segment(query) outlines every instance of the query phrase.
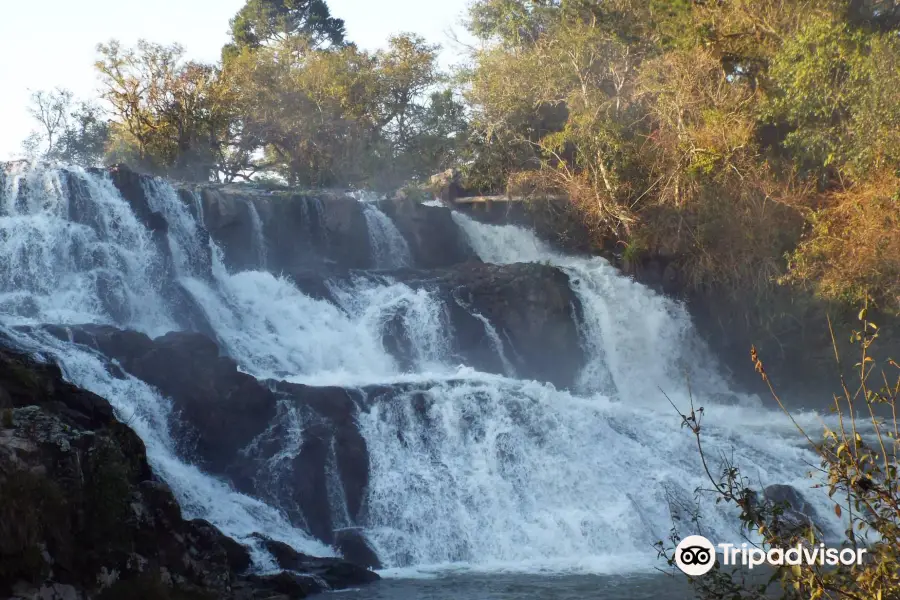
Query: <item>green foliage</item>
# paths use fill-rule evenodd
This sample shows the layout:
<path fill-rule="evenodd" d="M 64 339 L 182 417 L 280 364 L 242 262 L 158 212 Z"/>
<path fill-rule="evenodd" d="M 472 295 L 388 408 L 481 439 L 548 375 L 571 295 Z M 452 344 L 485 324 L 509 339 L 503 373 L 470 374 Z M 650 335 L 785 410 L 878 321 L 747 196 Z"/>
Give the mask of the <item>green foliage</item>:
<path fill-rule="evenodd" d="M 25 142 L 25 154 L 88 165 L 122 162 L 155 174 L 188 181 L 250 181 L 265 173 L 296 186 L 366 186 L 389 189 L 407 180 L 421 180 L 459 160 L 467 129 L 466 109 L 437 67 L 438 47 L 411 33 L 392 36 L 382 51 L 366 52 L 344 41 L 344 21 L 332 16 L 325 0 L 249 0 L 231 22 L 233 41 L 224 48 L 222 62 L 215 65 L 186 60 L 180 44 L 162 45 L 141 40 L 131 49 L 114 40 L 98 46 L 99 58 L 95 64 L 101 83 L 101 98 L 111 118 L 106 122 L 96 104 L 74 102 L 69 91 L 40 92 L 33 97 L 32 113 L 41 127 Z"/>
<path fill-rule="evenodd" d="M 413 34 L 391 37 L 388 48 L 372 55 L 352 45 L 321 50 L 310 47 L 305 39 L 293 38 L 254 50 L 246 49 L 229 60 L 225 71 L 235 90 L 244 137 L 265 149 L 265 166 L 274 170 L 290 184 L 307 186 L 360 185 L 376 183 L 395 184 L 404 179 L 426 175 L 450 154 L 450 136 L 460 129 L 461 108 L 447 95 L 432 96 L 429 102 L 422 102 L 426 92 L 438 82 L 437 49 Z"/>
<path fill-rule="evenodd" d="M 551 27 L 562 4 L 561 0 L 489 0 L 472 4 L 470 14 L 469 29 L 476 36 L 485 40 L 498 39 L 505 45 L 516 47 L 536 42 Z"/>
<path fill-rule="evenodd" d="M 857 301 L 866 294 L 897 311 L 896 272 L 891 180 L 900 169 L 900 9 L 898 3 L 870 0 L 730 0 L 722 3 L 685 0 L 477 0 L 471 5 L 469 29 L 482 42 L 453 82 L 437 68 L 438 48 L 414 33 L 394 36 L 376 53 L 345 44 L 343 22 L 332 16 L 324 0 L 249 0 L 232 21 L 232 38 L 218 66 L 185 61 L 182 48 L 141 42 L 130 50 L 114 42 L 101 46 L 97 66 L 111 120 L 105 123 L 97 106 L 76 103 L 64 89 L 34 96 L 33 113 L 41 129 L 27 141 L 30 154 L 87 164 L 122 161 L 152 172 L 186 180 L 278 178 L 290 185 L 370 187 L 387 190 L 453 167 L 461 171 L 466 189 L 487 194 L 516 190 L 529 197 L 568 196 L 560 223 L 580 223 L 595 249 L 640 246 L 644 257 L 665 256 L 694 290 L 723 291 L 757 306 L 781 283 L 811 288 L 825 300 Z"/>
<path fill-rule="evenodd" d="M 30 158 L 39 158 L 69 163 L 87 167 L 97 166 L 102 162 L 109 133 L 109 128 L 98 105 L 89 101 L 75 101 L 72 93 L 64 88 L 51 91 L 40 91 L 33 93 L 28 111 L 40 128 L 36 131 L 32 132 L 23 144 L 26 155 Z"/>
<path fill-rule="evenodd" d="M 887 203 L 863 201 L 863 192 L 900 168 L 900 44 L 896 37 L 896 4 L 838 0 L 731 0 L 724 2 L 621 0 L 599 3 L 570 1 L 480 0 L 472 6 L 469 28 L 485 45 L 472 53 L 474 65 L 465 73 L 472 116 L 464 156 L 466 181 L 480 191 L 503 192 L 527 179 L 527 190 L 568 195 L 572 210 L 592 233 L 596 249 L 640 239 L 648 254 L 674 258 L 684 281 L 697 290 L 724 291 L 755 304 L 772 295 L 777 282 L 811 284 L 826 299 L 858 300 L 867 291 L 884 303 L 894 292 L 892 213 Z M 860 235 L 848 229 L 854 221 L 829 210 L 836 197 L 857 191 L 868 236 L 879 236 L 878 251 L 867 254 Z M 868 275 L 848 278 L 852 288 L 834 294 L 836 277 L 825 283 L 825 258 L 845 260 L 843 271 Z M 842 253 L 829 239 L 854 244 Z M 799 265 L 786 277 L 790 265 Z"/>
<path fill-rule="evenodd" d="M 234 116 L 227 101 L 227 91 L 221 83 L 219 68 L 212 66 L 183 60 L 184 50 L 180 45 L 163 46 L 140 40 L 134 49 L 125 49 L 116 41 L 97 46 L 101 58 L 96 63 L 102 86 L 102 97 L 111 107 L 116 119 L 111 125 L 110 160 L 128 162 L 151 171 L 177 178 L 204 181 L 211 178 L 223 161 L 223 150 L 231 129 Z"/>
<path fill-rule="evenodd" d="M 871 169 L 898 163 L 900 144 L 897 140 L 897 126 L 900 122 L 900 108 L 895 104 L 898 97 L 900 47 L 896 39 L 852 29 L 845 23 L 824 18 L 809 20 L 795 36 L 788 40 L 774 57 L 769 73 L 773 90 L 764 112 L 774 120 L 785 124 L 790 131 L 784 139 L 784 146 L 800 165 L 818 169 L 832 169 L 852 177 L 863 176 Z"/>
<path fill-rule="evenodd" d="M 784 282 L 811 285 L 821 297 L 837 300 L 849 305 L 857 305 L 869 297 L 880 308 L 894 314 L 900 313 L 900 209 L 900 180 L 892 173 L 871 173 L 869 180 L 844 191 L 827 196 L 827 202 L 809 215 L 810 231 L 790 255 L 789 269 L 784 278 Z"/>
<path fill-rule="evenodd" d="M 231 32 L 234 43 L 225 48 L 225 57 L 243 48 L 255 48 L 273 43 L 286 41 L 292 38 L 303 38 L 313 47 L 319 47 L 326 44 L 339 45 L 344 42 L 345 30 L 343 20 L 331 16 L 327 3 L 323 0 L 249 0 L 246 4 L 231 21 Z"/>

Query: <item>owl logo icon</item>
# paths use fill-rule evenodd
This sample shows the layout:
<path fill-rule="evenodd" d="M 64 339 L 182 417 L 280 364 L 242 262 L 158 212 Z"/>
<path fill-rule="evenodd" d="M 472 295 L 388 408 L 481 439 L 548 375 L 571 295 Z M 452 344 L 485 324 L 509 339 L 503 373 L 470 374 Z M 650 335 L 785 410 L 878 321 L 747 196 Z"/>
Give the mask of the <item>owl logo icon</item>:
<path fill-rule="evenodd" d="M 690 576 L 697 576 L 704 575 L 712 569 L 716 561 L 715 547 L 707 538 L 697 535 L 692 535 L 683 539 L 677 546 L 675 552 L 675 563 L 681 571 Z"/>

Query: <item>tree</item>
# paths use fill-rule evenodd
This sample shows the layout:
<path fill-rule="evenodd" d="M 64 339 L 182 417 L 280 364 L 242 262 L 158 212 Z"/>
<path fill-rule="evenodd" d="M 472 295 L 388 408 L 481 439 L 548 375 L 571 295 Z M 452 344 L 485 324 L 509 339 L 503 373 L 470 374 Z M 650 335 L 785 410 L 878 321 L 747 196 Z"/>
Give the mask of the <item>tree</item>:
<path fill-rule="evenodd" d="M 374 58 L 377 64 L 378 126 L 389 131 L 399 151 L 407 149 L 414 134 L 413 121 L 420 115 L 423 108 L 421 102 L 426 91 L 438 81 L 437 56 L 440 46 L 427 44 L 421 36 L 414 34 L 403 34 L 388 38 L 388 49 L 377 52 Z"/>
<path fill-rule="evenodd" d="M 332 16 L 325 0 L 249 0 L 231 21 L 231 32 L 233 43 L 226 46 L 223 52 L 226 57 L 235 55 L 243 48 L 254 49 L 299 36 L 305 38 L 311 47 L 318 48 L 327 45 L 339 45 L 343 43 L 345 35 L 344 21 Z"/>
<path fill-rule="evenodd" d="M 375 122 L 375 63 L 372 57 L 352 46 L 321 50 L 311 49 L 304 38 L 291 39 L 254 50 L 247 48 L 230 60 L 227 67 L 238 94 L 245 135 L 265 149 L 265 165 L 278 171 L 293 185 L 319 185 L 346 184 L 364 180 L 369 172 L 367 164 L 378 157 L 374 146 L 377 130 Z"/>
<path fill-rule="evenodd" d="M 624 124 L 641 122 L 632 95 L 637 70 L 648 50 L 639 36 L 644 13 L 639 3 L 623 1 L 598 4 L 589 2 L 532 2 L 505 0 L 485 0 L 473 6 L 475 32 L 487 38 L 487 47 L 477 53 L 467 96 L 474 108 L 474 122 L 483 140 L 479 154 L 490 166 L 492 146 L 509 153 L 509 158 L 522 161 L 517 170 L 531 173 L 532 184 L 548 191 L 564 191 L 583 207 L 597 229 L 608 232 L 627 231 L 634 222 L 632 190 L 639 184 L 628 137 L 636 134 Z M 515 168 L 497 173 L 508 180 Z M 507 180 L 493 183 L 506 188 Z"/>
<path fill-rule="evenodd" d="M 423 175 L 430 167 L 424 161 L 424 146 L 425 136 L 437 136 L 441 130 L 459 129 L 456 123 L 439 124 L 440 118 L 459 119 L 463 110 L 449 102 L 452 96 L 429 103 L 427 93 L 440 79 L 436 64 L 437 48 L 426 43 L 421 37 L 407 34 L 392 38 L 387 49 L 374 53 L 363 52 L 354 45 L 317 48 L 304 36 L 295 36 L 257 48 L 245 48 L 226 62 L 224 71 L 236 95 L 243 139 L 257 144 L 264 149 L 264 160 L 257 166 L 274 169 L 294 185 L 366 185 L 391 186 L 406 178 Z M 437 156 L 441 152 L 433 147 L 430 154 Z"/>
<path fill-rule="evenodd" d="M 104 156 L 109 133 L 108 125 L 99 106 L 91 101 L 75 101 L 74 96 L 70 91 L 59 88 L 51 92 L 41 91 L 32 94 L 32 103 L 28 110 L 34 119 L 38 122 L 40 129 L 29 135 L 24 144 L 26 155 L 33 158 L 38 157 L 88 167 L 100 164 Z"/>
<path fill-rule="evenodd" d="M 219 68 L 213 65 L 183 61 L 184 49 L 178 45 L 164 46 L 141 40 L 134 49 L 124 49 L 116 40 L 98 47 L 101 56 L 96 65 L 103 86 L 102 97 L 111 107 L 116 118 L 112 125 L 112 152 L 118 159 L 131 161 L 153 172 L 193 180 L 208 180 L 221 170 L 225 149 L 232 132 L 233 108 Z"/>
<path fill-rule="evenodd" d="M 36 134 L 39 145 L 43 145 L 43 155 L 48 156 L 53 155 L 57 148 L 58 138 L 62 135 L 68 124 L 69 115 L 72 107 L 73 97 L 72 91 L 60 88 L 49 92 L 41 91 L 33 93 L 31 99 L 31 104 L 28 109 L 29 114 L 36 120 L 41 128 Z"/>
<path fill-rule="evenodd" d="M 462 151 L 463 145 L 467 138 L 469 125 L 465 106 L 450 89 L 432 92 L 423 106 L 415 112 L 409 128 L 414 134 L 409 139 L 404 149 L 406 154 L 398 158 L 399 165 L 398 170 L 403 176 L 417 180 L 425 180 L 430 176 L 440 171 L 445 170 L 463 161 Z"/>
<path fill-rule="evenodd" d="M 518 48 L 527 46 L 535 43 L 547 34 L 557 20 L 562 4 L 561 0 L 483 0 L 472 4 L 467 25 L 470 31 L 477 37 L 486 41 L 495 41 L 506 48 Z"/>
<path fill-rule="evenodd" d="M 900 164 L 900 143 L 896 128 L 900 120 L 900 46 L 895 35 L 866 32 L 847 27 L 846 23 L 828 16 L 810 19 L 773 56 L 769 73 L 771 90 L 763 114 L 772 121 L 783 125 L 787 131 L 782 143 L 799 164 L 824 176 L 862 178 L 868 173 Z"/>
<path fill-rule="evenodd" d="M 109 136 L 109 123 L 99 105 L 92 101 L 78 101 L 70 115 L 69 123 L 64 130 L 59 142 L 59 149 L 56 153 L 56 158 L 63 162 L 85 166 L 97 166 L 104 162 Z"/>

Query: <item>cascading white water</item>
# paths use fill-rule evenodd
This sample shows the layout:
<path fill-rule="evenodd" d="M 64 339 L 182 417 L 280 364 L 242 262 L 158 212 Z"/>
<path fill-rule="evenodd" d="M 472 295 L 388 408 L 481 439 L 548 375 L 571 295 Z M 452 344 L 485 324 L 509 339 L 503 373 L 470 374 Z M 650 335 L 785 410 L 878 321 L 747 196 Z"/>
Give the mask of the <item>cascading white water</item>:
<path fill-rule="evenodd" d="M 412 262 L 410 250 L 407 242 L 391 219 L 373 202 L 363 200 L 363 209 L 369 234 L 370 247 L 376 267 L 382 269 L 400 268 L 410 266 Z"/>
<path fill-rule="evenodd" d="M 278 510 L 244 495 L 177 458 L 169 429 L 171 404 L 148 385 L 132 377 L 113 379 L 98 355 L 37 330 L 20 331 L 9 327 L 19 325 L 102 323 L 131 328 L 155 336 L 177 328 L 173 317 L 165 306 L 160 283 L 152 278 L 162 261 L 147 232 L 109 180 L 77 170 L 17 165 L 17 170 L 7 170 L 0 229 L 0 328 L 24 349 L 47 354 L 57 360 L 70 381 L 111 401 L 120 419 L 129 424 L 144 440 L 151 465 L 171 487 L 188 518 L 205 518 L 230 535 L 241 539 L 256 531 L 313 554 L 328 555 L 333 551 L 292 526 Z M 180 221 L 178 212 L 167 211 L 179 206 L 170 187 L 158 182 L 149 189 L 155 208 L 163 209 L 170 222 L 170 238 L 178 265 L 188 266 L 191 247 L 186 241 L 188 220 Z M 68 221 L 71 202 L 76 201 L 65 191 L 68 176 L 84 189 L 96 219 L 93 228 Z M 104 292 L 96 283 L 102 274 L 115 279 L 117 299 L 122 305 L 124 318 L 117 318 L 105 309 Z"/>
<path fill-rule="evenodd" d="M 485 376 L 473 377 L 461 383 L 437 382 L 427 388 L 430 404 L 422 416 L 407 395 L 379 404 L 360 418 L 372 457 L 372 490 L 369 497 L 369 535 L 387 564 L 419 570 L 455 562 L 478 569 L 619 572 L 655 567 L 652 543 L 665 538 L 673 522 L 669 510 L 692 505 L 696 487 L 707 486 L 691 435 L 680 428 L 676 413 L 611 401 L 599 396 L 576 397 L 544 385 Z M 762 481 L 806 484 L 796 468 L 809 454 L 797 446 L 793 427 L 749 408 L 707 406 L 706 450 L 712 458 L 725 451 Z M 713 540 L 740 542 L 734 514 L 704 500 L 704 529 Z M 825 515 L 825 502 L 819 501 L 816 508 Z"/>
<path fill-rule="evenodd" d="M 4 322 L 8 324 L 43 322 L 63 323 L 86 322 L 112 323 L 117 320 L 124 326 L 156 334 L 171 330 L 174 326 L 161 295 L 160 272 L 163 261 L 155 251 L 150 235 L 108 180 L 83 175 L 77 181 L 79 185 L 75 196 L 70 194 L 64 173 L 56 169 L 31 169 L 24 163 L 15 163 L 6 171 L 0 231 L 0 306 L 5 307 Z M 70 220 L 70 214 L 76 211 L 77 220 Z"/>
<path fill-rule="evenodd" d="M 247 203 L 252 225 L 253 237 L 253 245 L 257 255 L 258 264 L 264 271 L 267 267 L 267 253 L 266 240 L 263 229 L 263 224 L 258 211 L 254 202 L 248 201 Z"/>
<path fill-rule="evenodd" d="M 156 179 L 145 186 L 149 202 L 168 222 L 168 242 L 178 279 L 204 313 L 221 347 L 251 375 L 318 385 L 414 384 L 416 389 L 377 399 L 357 417 L 372 460 L 363 527 L 387 567 L 421 567 L 450 563 L 482 569 L 493 568 L 606 571 L 651 568 L 657 564 L 650 544 L 665 537 L 671 525 L 669 503 L 690 503 L 695 488 L 704 483 L 694 444 L 658 388 L 663 388 L 681 409 L 687 409 L 686 376 L 706 409 L 706 444 L 708 455 L 731 454 L 760 481 L 809 487 L 800 466 L 811 457 L 798 445 L 791 427 L 746 397 L 719 402 L 729 391 L 695 337 L 684 308 L 621 276 L 603 260 L 559 256 L 521 227 L 483 225 L 456 213 L 454 219 L 485 262 L 551 262 L 566 272 L 582 305 L 582 336 L 589 361 L 573 394 L 542 383 L 474 372 L 455 363 L 443 304 L 453 300 L 376 275 L 330 286 L 336 304 L 304 295 L 290 280 L 262 271 L 229 272 L 216 245 L 207 248 L 198 221 L 168 183 Z M 99 356 L 45 334 L 10 329 L 17 325 L 104 323 L 157 335 L 178 328 L 162 281 L 164 261 L 151 236 L 107 178 L 79 171 L 17 166 L 6 172 L 0 207 L 0 323 L 22 346 L 54 356 L 72 381 L 109 399 L 146 442 L 151 464 L 173 488 L 187 515 L 205 518 L 238 538 L 257 530 L 314 555 L 330 551 L 287 523 L 277 508 L 239 494 L 176 457 L 168 425 L 171 415 L 168 401 L 140 380 L 110 378 Z M 393 223 L 374 205 L 363 205 L 379 267 L 402 266 L 387 259 L 409 261 L 408 248 Z M 273 486 L 300 448 L 303 424 L 287 405 L 281 408 L 291 432 L 269 466 Z M 718 506 L 704 506 L 708 531 L 722 539 L 737 539 L 734 515 Z M 386 347 L 386 334 L 401 338 L 410 355 L 404 366 Z M 348 526 L 350 517 L 335 499 L 335 525 Z M 490 322 L 484 323 L 502 357 L 504 346 Z M 829 513 L 821 495 L 808 496 L 822 516 Z"/>
<path fill-rule="evenodd" d="M 495 263 L 548 262 L 566 271 L 582 304 L 582 333 L 589 358 L 576 396 L 536 382 L 529 383 L 496 376 L 472 375 L 463 381 L 437 381 L 427 386 L 425 412 L 406 395 L 378 403 L 360 418 L 373 460 L 369 513 L 370 536 L 389 565 L 422 569 L 422 565 L 466 564 L 478 569 L 614 572 L 654 567 L 652 543 L 665 538 L 673 523 L 671 513 L 694 505 L 694 489 L 708 485 L 691 435 L 680 427 L 680 419 L 663 394 L 668 395 L 684 413 L 691 409 L 687 383 L 705 410 L 704 443 L 708 457 L 730 456 L 761 484 L 786 483 L 808 490 L 811 484 L 799 466 L 813 461 L 789 420 L 772 415 L 754 398 L 732 395 L 694 334 L 684 308 L 619 275 L 605 260 L 566 257 L 552 251 L 531 232 L 518 227 L 485 225 L 458 213 L 453 216 L 482 260 Z M 734 513 L 704 498 L 701 503 L 706 535 L 715 540 L 741 542 Z M 812 492 L 808 498 L 825 519 L 829 513 L 826 496 Z M 799 416 L 804 425 L 816 428 L 817 416 Z M 833 536 L 841 525 L 831 522 Z"/>
<path fill-rule="evenodd" d="M 569 275 L 572 288 L 581 302 L 583 311 L 581 330 L 589 361 L 582 374 L 579 389 L 583 392 L 598 392 L 633 403 L 658 404 L 662 397 L 660 389 L 671 394 L 690 386 L 716 397 L 732 396 L 727 384 L 718 374 L 716 364 L 694 331 L 689 315 L 683 306 L 623 276 L 604 259 L 565 256 L 553 250 L 532 232 L 514 225 L 486 225 L 455 211 L 453 217 L 480 258 L 486 262 L 497 264 L 524 262 L 548 263 L 557 266 Z M 742 402 L 753 403 L 755 398 L 744 397 Z"/>

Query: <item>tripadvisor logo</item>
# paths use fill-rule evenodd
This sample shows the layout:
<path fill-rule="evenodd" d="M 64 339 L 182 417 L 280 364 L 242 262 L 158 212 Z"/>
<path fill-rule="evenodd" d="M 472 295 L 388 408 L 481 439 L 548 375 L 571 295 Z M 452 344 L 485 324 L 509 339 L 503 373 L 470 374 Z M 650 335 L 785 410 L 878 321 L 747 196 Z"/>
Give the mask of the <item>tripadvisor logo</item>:
<path fill-rule="evenodd" d="M 698 576 L 708 573 L 713 567 L 716 560 L 715 546 L 706 538 L 699 535 L 692 535 L 683 539 L 676 548 L 675 555 L 675 562 L 679 569 L 689 576 Z"/>
<path fill-rule="evenodd" d="M 824 544 L 813 546 L 798 545 L 787 549 L 773 548 L 766 551 L 755 547 L 751 548 L 745 543 L 738 547 L 733 544 L 721 543 L 717 545 L 721 552 L 724 566 L 745 566 L 750 569 L 765 564 L 774 566 L 793 565 L 819 565 L 838 566 L 862 565 L 866 549 L 842 548 L 826 548 Z M 675 563 L 681 571 L 690 576 L 700 576 L 710 571 L 716 563 L 716 546 L 705 537 L 697 535 L 685 537 L 677 546 L 675 552 Z"/>

